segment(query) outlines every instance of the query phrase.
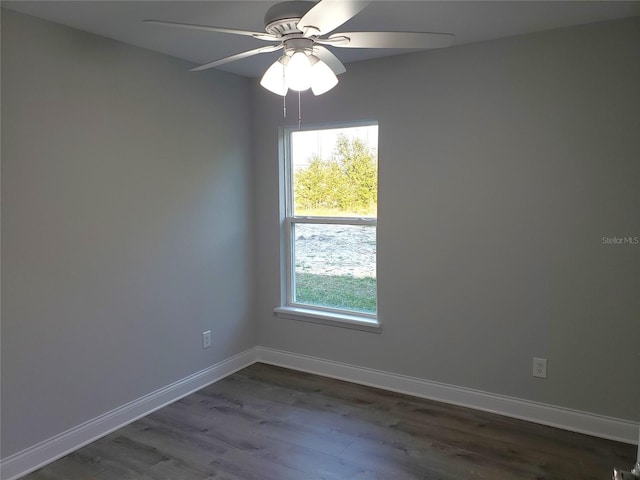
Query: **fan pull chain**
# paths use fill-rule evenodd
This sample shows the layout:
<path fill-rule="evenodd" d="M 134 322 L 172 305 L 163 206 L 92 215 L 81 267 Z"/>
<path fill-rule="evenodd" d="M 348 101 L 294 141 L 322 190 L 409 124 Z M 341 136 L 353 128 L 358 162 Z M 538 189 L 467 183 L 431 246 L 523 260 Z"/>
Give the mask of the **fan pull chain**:
<path fill-rule="evenodd" d="M 301 113 L 301 91 L 298 91 L 298 129 L 301 130 L 301 124 L 302 120 Z"/>
<path fill-rule="evenodd" d="M 284 94 L 283 97 L 283 118 L 286 118 L 286 100 L 287 88 L 285 88 L 286 82 L 285 72 L 283 68 L 282 73 L 282 82 Z"/>

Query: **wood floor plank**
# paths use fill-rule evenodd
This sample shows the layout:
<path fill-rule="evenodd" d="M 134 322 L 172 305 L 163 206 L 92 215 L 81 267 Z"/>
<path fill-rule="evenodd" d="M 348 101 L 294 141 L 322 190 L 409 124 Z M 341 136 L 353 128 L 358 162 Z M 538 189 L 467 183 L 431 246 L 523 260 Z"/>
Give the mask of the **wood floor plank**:
<path fill-rule="evenodd" d="M 500 416 L 263 364 L 255 364 L 147 416 L 27 476 L 25 480 L 266 480 L 503 480 L 592 480 L 610 478 L 613 466 L 632 466 L 636 447 Z"/>

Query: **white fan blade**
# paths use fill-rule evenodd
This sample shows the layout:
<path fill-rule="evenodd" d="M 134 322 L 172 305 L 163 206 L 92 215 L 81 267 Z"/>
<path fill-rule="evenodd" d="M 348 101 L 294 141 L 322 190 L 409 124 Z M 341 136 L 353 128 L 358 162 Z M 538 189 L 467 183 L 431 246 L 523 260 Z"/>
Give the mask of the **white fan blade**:
<path fill-rule="evenodd" d="M 313 53 L 322 61 L 329 66 L 330 69 L 337 75 L 344 73 L 346 70 L 345 66 L 342 63 L 335 55 L 326 48 L 322 46 L 316 44 L 313 48 Z"/>
<path fill-rule="evenodd" d="M 336 41 L 330 45 L 342 48 L 404 48 L 427 49 L 448 47 L 452 45 L 455 37 L 453 34 L 417 32 L 341 32 L 329 36 L 328 41 Z M 342 37 L 347 37 L 349 41 L 342 42 L 338 41 Z"/>
<path fill-rule="evenodd" d="M 154 20 L 142 20 L 145 23 L 189 29 L 226 33 L 249 36 L 262 40 L 273 41 L 277 40 L 277 37 L 263 32 L 257 32 L 233 29 L 224 28 L 212 26 L 192 24 Z"/>
<path fill-rule="evenodd" d="M 307 37 L 314 35 L 317 36 L 329 33 L 356 15 L 368 5 L 369 1 L 343 0 L 321 0 L 304 15 L 297 24 L 297 28 Z"/>
<path fill-rule="evenodd" d="M 189 71 L 200 71 L 215 67 L 234 61 L 249 57 L 257 54 L 264 53 L 272 52 L 277 50 L 283 48 L 282 44 L 277 45 L 273 45 L 262 47 L 248 51 L 243 52 L 196 67 Z"/>

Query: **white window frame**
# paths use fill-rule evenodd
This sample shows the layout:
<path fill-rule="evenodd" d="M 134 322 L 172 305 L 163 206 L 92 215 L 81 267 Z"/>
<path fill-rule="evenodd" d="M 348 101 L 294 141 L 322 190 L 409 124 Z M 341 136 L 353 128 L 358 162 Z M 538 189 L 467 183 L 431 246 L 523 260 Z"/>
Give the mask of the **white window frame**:
<path fill-rule="evenodd" d="M 293 284 L 295 280 L 294 243 L 295 224 L 315 224 L 356 225 L 375 226 L 377 234 L 377 218 L 367 217 L 333 217 L 299 216 L 293 215 L 293 190 L 292 186 L 293 172 L 293 162 L 291 156 L 291 134 L 300 129 L 291 127 L 282 127 L 279 132 L 280 184 L 281 266 L 281 306 L 274 308 L 274 314 L 278 317 L 377 333 L 381 333 L 381 324 L 379 320 L 379 308 L 376 314 L 339 309 L 328 307 L 296 303 L 293 299 Z M 302 130 L 321 130 L 378 125 L 378 122 L 363 122 L 305 126 Z"/>

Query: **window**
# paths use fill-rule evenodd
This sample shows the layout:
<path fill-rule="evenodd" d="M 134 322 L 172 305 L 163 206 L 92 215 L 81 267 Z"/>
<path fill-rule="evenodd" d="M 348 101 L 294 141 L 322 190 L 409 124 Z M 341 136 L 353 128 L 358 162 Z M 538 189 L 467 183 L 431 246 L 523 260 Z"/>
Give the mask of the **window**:
<path fill-rule="evenodd" d="M 284 130 L 282 139 L 284 164 L 282 188 L 283 216 L 283 298 L 282 307 L 275 310 L 279 316 L 374 331 L 379 329 L 377 314 L 376 235 L 377 223 L 377 147 L 378 127 L 374 124 L 356 125 L 304 130 Z"/>

